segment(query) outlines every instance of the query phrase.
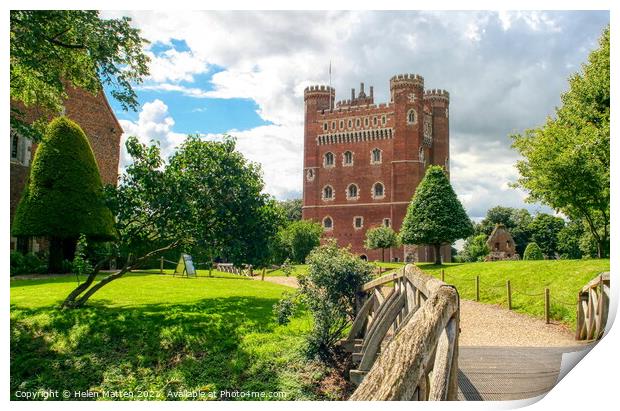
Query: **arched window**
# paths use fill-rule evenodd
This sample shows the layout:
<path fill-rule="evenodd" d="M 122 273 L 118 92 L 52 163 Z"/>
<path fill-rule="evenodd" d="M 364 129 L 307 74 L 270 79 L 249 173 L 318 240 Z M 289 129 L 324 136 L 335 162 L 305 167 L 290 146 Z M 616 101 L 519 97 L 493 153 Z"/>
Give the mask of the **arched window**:
<path fill-rule="evenodd" d="M 369 126 L 369 120 L 367 116 L 364 120 L 364 124 L 366 128 L 367 127 Z"/>
<path fill-rule="evenodd" d="M 382 118 L 382 125 L 386 125 L 387 121 L 386 115 L 383 115 Z"/>
<path fill-rule="evenodd" d="M 361 122 L 359 118 L 357 118 L 356 121 L 356 126 L 358 129 L 361 125 Z"/>
<path fill-rule="evenodd" d="M 332 230 L 333 228 L 333 221 L 331 217 L 327 216 L 323 218 L 323 228 L 326 230 Z"/>
<path fill-rule="evenodd" d="M 407 116 L 407 120 L 408 124 L 415 124 L 417 120 L 416 110 L 412 109 L 408 111 Z"/>
<path fill-rule="evenodd" d="M 327 167 L 333 167 L 334 165 L 334 154 L 330 152 L 326 152 L 324 156 L 324 166 Z"/>
<path fill-rule="evenodd" d="M 379 199 L 383 198 L 385 194 L 383 184 L 380 182 L 378 182 L 374 184 L 372 194 L 373 194 L 373 198 L 378 199 Z"/>
<path fill-rule="evenodd" d="M 352 165 L 353 163 L 353 153 L 350 151 L 346 151 L 343 155 L 343 165 Z"/>
<path fill-rule="evenodd" d="M 339 123 L 339 128 L 342 129 L 344 128 L 344 120 L 340 120 Z"/>
<path fill-rule="evenodd" d="M 314 171 L 312 168 L 309 168 L 307 171 L 306 175 L 307 181 L 313 181 L 315 176 Z"/>
<path fill-rule="evenodd" d="M 348 121 L 348 127 L 349 129 L 352 128 L 352 121 L 350 118 Z"/>
<path fill-rule="evenodd" d="M 371 164 L 380 164 L 382 161 L 382 153 L 380 149 L 376 148 L 372 150 L 371 155 Z"/>
<path fill-rule="evenodd" d="M 326 131 L 328 130 L 328 123 L 326 122 L 324 122 L 323 126 L 323 130 Z"/>
<path fill-rule="evenodd" d="M 347 199 L 357 199 L 358 197 L 358 186 L 355 184 L 350 184 L 347 188 L 347 193 L 346 191 L 347 197 Z"/>
<path fill-rule="evenodd" d="M 328 185 L 323 188 L 323 200 L 332 200 L 334 199 L 334 195 L 333 188 L 329 185 Z"/>

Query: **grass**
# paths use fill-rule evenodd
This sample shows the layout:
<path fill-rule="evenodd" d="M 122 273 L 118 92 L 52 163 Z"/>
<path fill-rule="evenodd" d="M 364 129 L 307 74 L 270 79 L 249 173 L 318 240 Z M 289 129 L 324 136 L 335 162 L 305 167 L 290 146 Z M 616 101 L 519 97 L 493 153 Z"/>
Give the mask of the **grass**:
<path fill-rule="evenodd" d="M 610 260 L 555 260 L 533 261 L 504 261 L 461 264 L 445 264 L 441 266 L 430 264 L 418 264 L 425 273 L 440 277 L 442 268 L 445 270 L 445 282 L 456 286 L 462 299 L 475 300 L 475 278 L 480 275 L 480 302 L 497 304 L 507 307 L 506 281 L 510 279 L 512 292 L 512 307 L 515 311 L 542 318 L 544 317 L 544 288 L 549 288 L 551 301 L 550 314 L 552 319 L 564 323 L 575 330 L 577 293 L 582 287 L 599 273 L 610 270 Z"/>
<path fill-rule="evenodd" d="M 309 313 L 300 313 L 286 326 L 276 325 L 272 313 L 272 307 L 288 287 L 213 271 L 213 278 L 205 278 L 207 271 L 199 271 L 199 278 L 191 279 L 145 273 L 134 273 L 108 284 L 92 297 L 87 308 L 75 310 L 58 310 L 58 305 L 76 284 L 73 276 L 39 280 L 11 280 L 11 398 L 16 400 L 15 391 L 61 390 L 98 392 L 101 400 L 107 391 L 147 392 L 150 399 L 176 399 L 174 392 L 201 392 L 201 399 L 217 399 L 221 391 L 285 392 L 283 399 L 303 399 L 308 400 L 338 398 L 339 392 L 316 389 L 329 370 L 324 366 L 306 360 L 303 354 L 306 334 L 312 325 Z"/>

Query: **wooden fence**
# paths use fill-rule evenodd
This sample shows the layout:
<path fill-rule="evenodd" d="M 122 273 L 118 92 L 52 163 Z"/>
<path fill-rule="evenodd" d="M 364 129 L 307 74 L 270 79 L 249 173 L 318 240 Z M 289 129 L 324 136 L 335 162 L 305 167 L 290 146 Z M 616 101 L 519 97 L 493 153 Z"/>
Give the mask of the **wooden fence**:
<path fill-rule="evenodd" d="M 459 297 L 456 289 L 437 279 L 423 273 L 419 268 L 409 264 L 395 273 L 389 274 L 365 284 L 360 291 L 359 309 L 348 338 L 342 341 L 343 346 L 351 352 L 358 369 L 350 370 L 350 380 L 359 385 L 350 399 L 355 400 L 456 400 L 458 391 L 457 380 L 458 362 L 459 310 Z M 394 287 L 383 287 L 390 282 L 394 282 Z"/>
<path fill-rule="evenodd" d="M 608 271 L 595 278 L 582 288 L 578 295 L 576 335 L 576 340 L 587 340 L 600 339 L 603 335 L 607 320 L 609 308 L 610 286 L 610 276 Z"/>

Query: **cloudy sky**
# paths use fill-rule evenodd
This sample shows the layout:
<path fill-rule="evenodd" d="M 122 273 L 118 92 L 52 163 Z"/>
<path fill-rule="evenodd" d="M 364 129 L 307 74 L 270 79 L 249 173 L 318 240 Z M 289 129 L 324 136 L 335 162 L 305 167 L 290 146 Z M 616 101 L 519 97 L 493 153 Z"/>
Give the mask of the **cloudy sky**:
<path fill-rule="evenodd" d="M 126 135 L 137 135 L 143 142 L 158 141 L 165 155 L 170 155 L 187 133 L 198 133 L 213 139 L 225 133 L 237 136 L 239 149 L 251 160 L 262 164 L 267 191 L 279 199 L 301 198 L 303 135 L 303 89 L 310 84 L 327 84 L 329 61 L 337 100 L 347 98 L 352 87 L 358 88 L 360 82 L 374 86 L 376 103 L 388 101 L 389 78 L 396 73 L 417 73 L 425 77 L 425 88 L 444 88 L 451 94 L 451 181 L 471 218 L 480 219 L 489 208 L 498 205 L 528 208 L 531 212 L 551 210 L 536 204 L 524 204 L 525 193 L 508 186 L 518 177 L 513 165 L 519 156 L 511 149 L 509 135 L 542 124 L 560 102 L 560 94 L 567 90 L 567 76 L 579 70 L 609 20 L 608 12 L 300 12 L 104 12 L 109 17 L 129 16 L 150 42 L 146 51 L 152 57 L 151 76 L 137 89 L 142 108 L 137 112 L 124 112 L 110 99 Z M 121 168 L 129 161 L 123 152 Z"/>

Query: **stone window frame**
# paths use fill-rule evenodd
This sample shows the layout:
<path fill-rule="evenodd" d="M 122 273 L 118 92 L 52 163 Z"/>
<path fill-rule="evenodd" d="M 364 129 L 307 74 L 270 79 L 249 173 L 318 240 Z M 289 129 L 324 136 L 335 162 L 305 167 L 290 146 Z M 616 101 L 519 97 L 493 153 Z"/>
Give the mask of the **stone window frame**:
<path fill-rule="evenodd" d="M 18 132 L 11 128 L 10 133 L 10 142 L 11 146 L 10 153 L 10 162 L 19 164 L 28 167 L 32 159 L 32 142 L 30 139 L 23 136 Z"/>
<path fill-rule="evenodd" d="M 378 125 L 378 118 L 379 117 L 375 116 L 373 118 L 373 127 L 377 127 Z"/>
<path fill-rule="evenodd" d="M 353 127 L 353 121 L 350 117 L 348 120 L 348 129 L 352 129 Z"/>
<path fill-rule="evenodd" d="M 323 154 L 323 167 L 326 168 L 334 168 L 335 166 L 335 155 L 333 152 L 329 151 Z M 331 162 L 329 165 L 328 160 L 328 155 L 331 155 Z"/>
<path fill-rule="evenodd" d="M 314 181 L 316 174 L 313 168 L 308 168 L 306 172 L 306 180 L 310 182 L 313 181 Z"/>
<path fill-rule="evenodd" d="M 355 183 L 351 183 L 349 184 L 348 184 L 345 190 L 346 199 L 348 200 L 355 201 L 359 199 L 360 197 L 360 190 L 359 186 Z M 351 187 L 355 187 L 355 196 L 350 196 L 350 191 Z"/>
<path fill-rule="evenodd" d="M 382 223 L 383 227 L 391 227 L 391 218 L 386 218 L 388 217 L 384 218 L 383 219 Z M 386 223 L 387 221 L 387 225 Z"/>
<path fill-rule="evenodd" d="M 339 120 L 339 129 L 342 130 L 344 129 L 344 120 L 340 119 L 342 120 Z"/>
<path fill-rule="evenodd" d="M 332 122 L 332 130 L 336 130 L 336 122 L 334 119 Z"/>
<path fill-rule="evenodd" d="M 368 117 L 365 117 L 364 120 L 364 127 L 367 128 L 369 127 L 370 122 Z"/>
<path fill-rule="evenodd" d="M 343 167 L 349 167 L 353 166 L 354 162 L 354 152 L 350 150 L 347 150 L 343 153 L 342 158 L 342 163 Z M 345 161 L 347 160 L 347 153 L 350 153 L 351 159 L 351 161 L 349 162 Z"/>
<path fill-rule="evenodd" d="M 364 225 L 364 217 L 362 216 L 354 216 L 352 221 L 353 227 L 355 230 L 359 230 L 363 229 Z M 360 226 L 357 226 L 356 222 L 357 224 L 358 219 L 359 219 L 361 223 Z"/>
<path fill-rule="evenodd" d="M 321 192 L 321 197 L 322 201 L 334 201 L 335 199 L 335 192 L 334 188 L 330 184 L 326 184 L 322 189 Z M 327 189 L 329 188 L 331 195 L 330 197 L 326 197 L 326 189 Z"/>
<path fill-rule="evenodd" d="M 387 117 L 384 113 L 382 116 L 382 126 L 385 126 L 387 123 Z"/>
<path fill-rule="evenodd" d="M 356 118 L 355 123 L 355 128 L 359 128 L 358 129 L 361 127 L 361 120 L 360 118 Z"/>
<path fill-rule="evenodd" d="M 324 122 L 323 125 L 323 131 L 328 131 L 329 128 L 328 123 L 329 122 Z"/>
<path fill-rule="evenodd" d="M 325 231 L 332 231 L 334 228 L 334 221 L 332 217 L 328 215 L 326 215 L 322 220 L 322 226 Z M 331 224 L 328 228 L 326 225 L 326 220 L 328 220 L 332 223 Z"/>
<path fill-rule="evenodd" d="M 383 150 L 377 147 L 376 147 L 372 149 L 370 153 L 370 163 L 371 165 L 375 165 L 382 164 L 383 156 Z M 375 156 L 374 155 L 377 150 L 378 150 L 379 154 L 379 159 L 377 160 L 375 160 Z"/>
<path fill-rule="evenodd" d="M 426 160 L 425 155 L 424 146 L 420 146 L 419 151 L 419 160 L 422 164 L 426 165 Z"/>
<path fill-rule="evenodd" d="M 371 196 L 374 200 L 378 200 L 383 199 L 386 197 L 386 189 L 385 184 L 381 181 L 376 181 L 372 186 L 371 192 Z M 382 194 L 380 195 L 376 195 L 376 188 L 378 184 L 380 184 L 382 188 Z"/>
<path fill-rule="evenodd" d="M 408 110 L 407 115 L 407 124 L 409 125 L 413 125 L 417 124 L 418 120 L 418 115 L 415 109 L 411 108 L 413 109 Z M 411 117 L 413 114 L 413 121 L 411 121 Z"/>

